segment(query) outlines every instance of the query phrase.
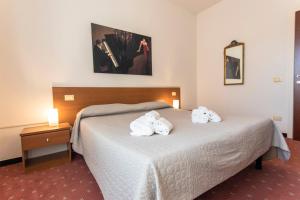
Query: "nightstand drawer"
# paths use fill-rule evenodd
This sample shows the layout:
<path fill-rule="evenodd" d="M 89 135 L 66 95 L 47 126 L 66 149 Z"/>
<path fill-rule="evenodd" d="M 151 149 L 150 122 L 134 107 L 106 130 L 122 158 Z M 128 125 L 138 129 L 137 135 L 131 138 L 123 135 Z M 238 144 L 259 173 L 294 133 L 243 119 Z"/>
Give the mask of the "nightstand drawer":
<path fill-rule="evenodd" d="M 43 147 L 56 144 L 60 144 L 69 142 L 70 138 L 70 133 L 68 130 L 64 130 L 62 131 L 50 132 L 41 134 L 31 135 L 22 137 L 22 146 L 23 150 L 28 150 L 36 148 Z"/>

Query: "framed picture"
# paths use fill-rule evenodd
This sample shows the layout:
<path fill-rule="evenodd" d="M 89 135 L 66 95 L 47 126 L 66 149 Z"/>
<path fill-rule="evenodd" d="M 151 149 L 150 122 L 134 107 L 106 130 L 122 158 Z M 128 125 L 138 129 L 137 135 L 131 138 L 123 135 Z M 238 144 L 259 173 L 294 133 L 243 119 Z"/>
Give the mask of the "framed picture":
<path fill-rule="evenodd" d="M 225 47 L 224 52 L 224 85 L 240 85 L 244 84 L 244 53 L 245 47 L 244 43 L 240 43 L 236 41 L 233 41 L 229 46 Z"/>
<path fill-rule="evenodd" d="M 152 75 L 152 50 L 151 37 L 146 36 L 125 31 L 100 25 L 95 24 L 91 24 L 92 32 L 93 57 L 94 71 L 96 73 L 104 73 L 123 74 L 146 75 Z"/>

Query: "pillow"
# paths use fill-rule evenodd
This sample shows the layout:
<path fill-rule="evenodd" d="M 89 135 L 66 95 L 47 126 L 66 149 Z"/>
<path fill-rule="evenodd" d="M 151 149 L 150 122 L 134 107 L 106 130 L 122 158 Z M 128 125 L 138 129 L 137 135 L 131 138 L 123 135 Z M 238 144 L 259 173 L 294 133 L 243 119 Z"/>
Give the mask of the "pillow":
<path fill-rule="evenodd" d="M 82 119 L 83 118 L 97 116 L 109 115 L 114 114 L 118 114 L 130 112 L 145 111 L 159 109 L 166 108 L 170 108 L 171 106 L 164 102 L 158 101 L 156 102 L 149 102 L 134 104 L 121 104 L 119 103 L 111 104 L 95 105 L 89 106 L 81 110 L 77 115 L 80 115 Z"/>

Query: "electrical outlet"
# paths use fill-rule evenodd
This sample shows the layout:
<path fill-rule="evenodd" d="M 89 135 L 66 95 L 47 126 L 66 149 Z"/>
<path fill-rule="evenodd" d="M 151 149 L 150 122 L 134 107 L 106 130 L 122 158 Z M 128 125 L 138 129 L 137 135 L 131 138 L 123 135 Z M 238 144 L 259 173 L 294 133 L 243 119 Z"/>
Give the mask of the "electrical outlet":
<path fill-rule="evenodd" d="M 64 95 L 64 100 L 67 101 L 74 101 L 74 95 Z"/>
<path fill-rule="evenodd" d="M 174 97 L 178 94 L 176 92 L 172 92 L 172 96 Z"/>
<path fill-rule="evenodd" d="M 273 118 L 274 121 L 282 121 L 282 117 L 280 116 L 278 116 L 274 115 Z"/>
<path fill-rule="evenodd" d="M 273 81 L 274 83 L 278 83 L 282 82 L 281 78 L 279 77 L 273 77 Z"/>

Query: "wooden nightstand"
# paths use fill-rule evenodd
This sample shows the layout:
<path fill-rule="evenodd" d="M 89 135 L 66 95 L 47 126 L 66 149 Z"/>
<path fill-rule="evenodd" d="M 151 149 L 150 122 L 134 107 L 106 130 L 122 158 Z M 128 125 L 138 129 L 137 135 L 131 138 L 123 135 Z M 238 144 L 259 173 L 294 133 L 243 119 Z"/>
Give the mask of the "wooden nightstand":
<path fill-rule="evenodd" d="M 23 129 L 22 133 L 20 134 L 21 138 L 22 150 L 22 155 L 23 167 L 26 172 L 38 169 L 42 169 L 58 165 L 67 162 L 71 162 L 71 146 L 70 142 L 71 128 L 70 124 L 66 123 L 62 123 L 57 126 L 42 126 L 27 128 Z M 28 151 L 33 149 L 50 146 L 51 145 L 56 145 L 58 144 L 67 144 L 67 150 L 62 152 L 52 154 L 35 158 L 28 158 Z"/>

